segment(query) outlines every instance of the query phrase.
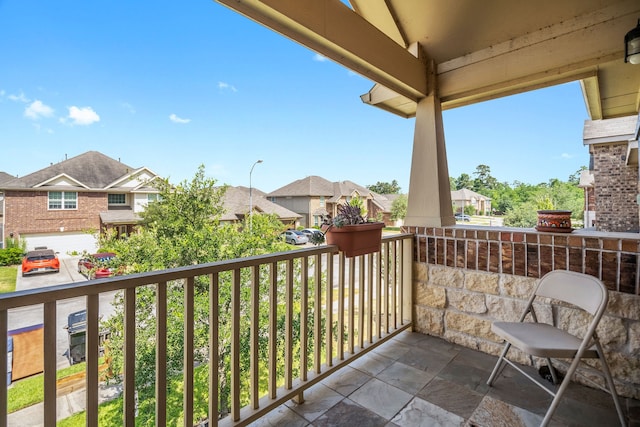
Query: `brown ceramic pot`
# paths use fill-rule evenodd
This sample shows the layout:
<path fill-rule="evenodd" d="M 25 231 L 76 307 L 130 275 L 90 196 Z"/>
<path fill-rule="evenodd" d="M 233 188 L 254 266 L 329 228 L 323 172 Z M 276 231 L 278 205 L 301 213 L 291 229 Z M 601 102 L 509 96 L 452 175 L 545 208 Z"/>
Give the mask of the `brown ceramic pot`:
<path fill-rule="evenodd" d="M 571 224 L 571 211 L 565 210 L 539 210 L 537 224 L 535 228 L 539 231 L 550 232 L 569 233 L 573 231 Z"/>
<path fill-rule="evenodd" d="M 380 251 L 381 247 L 381 241 L 382 229 L 385 223 L 379 222 L 368 223 L 355 225 L 346 225 L 342 227 L 331 227 L 326 234 L 326 238 L 327 244 L 338 246 L 340 250 L 344 253 L 346 257 L 351 257 Z"/>

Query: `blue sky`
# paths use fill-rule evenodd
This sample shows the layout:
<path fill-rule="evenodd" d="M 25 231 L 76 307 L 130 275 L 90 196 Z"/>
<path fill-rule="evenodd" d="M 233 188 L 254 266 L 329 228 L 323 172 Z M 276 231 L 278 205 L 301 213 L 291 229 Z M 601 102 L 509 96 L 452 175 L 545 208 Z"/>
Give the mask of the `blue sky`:
<path fill-rule="evenodd" d="M 359 99 L 374 83 L 212 1 L 69 1 L 0 0 L 0 170 L 19 177 L 92 149 L 135 167 L 145 166 L 176 183 L 192 177 L 200 164 L 205 165 L 207 174 L 222 183 L 248 186 L 250 168 L 258 158 L 264 161 L 253 170 L 252 185 L 267 192 L 309 175 L 319 175 L 333 181 L 349 179 L 363 185 L 396 179 L 404 191 L 408 191 L 414 119 L 404 119 L 362 103 Z M 445 131 L 450 177 L 474 172 L 478 164 L 487 164 L 498 181 L 536 184 L 554 178 L 565 180 L 583 165 L 588 165 L 588 149 L 582 145 L 582 127 L 587 115 L 578 82 L 444 112 Z"/>

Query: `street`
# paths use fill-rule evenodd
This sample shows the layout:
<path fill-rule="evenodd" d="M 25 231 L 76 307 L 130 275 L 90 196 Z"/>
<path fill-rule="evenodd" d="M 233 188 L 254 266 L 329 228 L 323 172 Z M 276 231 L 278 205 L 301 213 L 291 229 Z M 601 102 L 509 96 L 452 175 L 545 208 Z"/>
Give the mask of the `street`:
<path fill-rule="evenodd" d="M 46 273 L 23 277 L 19 268 L 16 283 L 16 291 L 28 289 L 33 289 L 61 284 L 87 281 L 86 277 L 77 272 L 77 262 L 80 257 L 59 256 L 61 267 L 59 273 Z M 69 314 L 86 308 L 85 298 L 80 297 L 57 302 L 57 319 L 56 323 L 57 339 L 57 349 L 56 356 L 58 369 L 70 366 L 70 362 L 67 357 L 68 345 L 67 332 L 65 328 Z M 21 328 L 36 325 L 43 323 L 43 304 L 30 306 L 9 310 L 8 315 L 8 327 L 10 331 Z M 109 316 L 114 312 L 112 304 L 115 291 L 101 294 L 99 299 L 100 315 L 103 319 Z"/>

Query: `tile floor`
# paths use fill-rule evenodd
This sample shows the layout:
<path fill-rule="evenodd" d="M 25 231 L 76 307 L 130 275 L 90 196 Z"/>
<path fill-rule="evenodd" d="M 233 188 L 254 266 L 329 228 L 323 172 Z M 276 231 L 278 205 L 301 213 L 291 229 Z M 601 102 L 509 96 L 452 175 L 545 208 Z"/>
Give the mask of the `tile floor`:
<path fill-rule="evenodd" d="M 253 427 L 276 426 L 504 426 L 538 426 L 551 400 L 551 396 L 507 366 L 492 388 L 486 385 L 486 381 L 496 361 L 496 357 L 449 343 L 441 339 L 417 333 L 405 332 L 306 391 L 304 403 L 298 405 L 291 401 L 254 423 Z M 606 393 L 573 383 L 566 393 L 552 420 L 551 426 L 618 426 L 619 422 L 611 397 Z M 630 399 L 620 398 L 630 426 L 640 426 L 640 402 Z"/>

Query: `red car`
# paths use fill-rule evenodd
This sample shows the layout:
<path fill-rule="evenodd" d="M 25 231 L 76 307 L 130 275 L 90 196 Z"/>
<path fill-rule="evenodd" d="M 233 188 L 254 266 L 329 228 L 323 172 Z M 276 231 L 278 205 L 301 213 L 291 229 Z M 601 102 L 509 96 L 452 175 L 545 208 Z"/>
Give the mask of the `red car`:
<path fill-rule="evenodd" d="M 89 279 L 110 277 L 119 273 L 118 271 L 110 265 L 115 258 L 117 254 L 109 252 L 103 252 L 90 255 L 87 257 L 81 258 L 78 262 L 78 272 L 84 275 Z"/>
<path fill-rule="evenodd" d="M 38 249 L 40 250 L 29 251 L 23 259 L 22 262 L 22 277 L 31 274 L 49 272 L 59 272 L 60 267 L 60 263 L 58 258 L 54 251 L 50 249 Z"/>

